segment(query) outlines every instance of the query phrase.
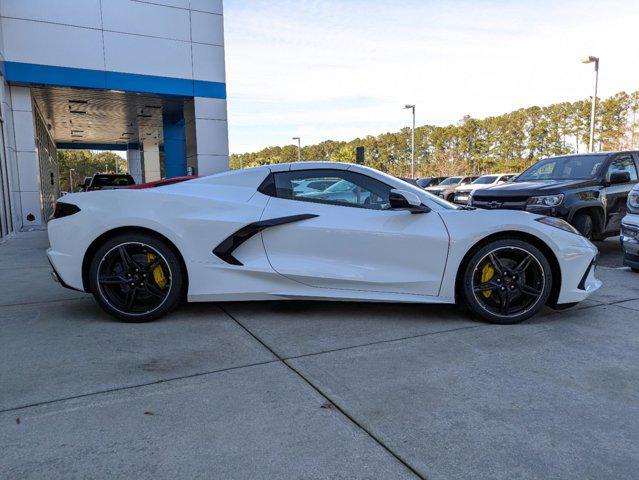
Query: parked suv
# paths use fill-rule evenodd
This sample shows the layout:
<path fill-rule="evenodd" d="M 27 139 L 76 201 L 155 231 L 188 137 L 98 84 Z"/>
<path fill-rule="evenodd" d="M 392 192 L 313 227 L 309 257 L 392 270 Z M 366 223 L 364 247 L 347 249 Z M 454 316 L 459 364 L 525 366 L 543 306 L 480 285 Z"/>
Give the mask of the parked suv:
<path fill-rule="evenodd" d="M 516 174 L 488 174 L 480 177 L 475 180 L 469 185 L 464 185 L 456 187 L 454 193 L 454 203 L 465 205 L 468 204 L 471 194 L 477 189 L 502 184 L 507 182 L 516 176 Z"/>
<path fill-rule="evenodd" d="M 130 186 L 135 185 L 135 181 L 131 175 L 127 174 L 103 174 L 97 173 L 92 177 L 87 177 L 84 183 L 79 186 L 84 191 L 90 191 L 108 189 L 126 188 Z M 87 179 L 91 180 L 87 183 Z"/>
<path fill-rule="evenodd" d="M 628 266 L 634 271 L 639 273 L 639 184 L 637 184 L 630 193 L 627 206 L 628 215 L 622 219 L 621 241 L 624 253 L 624 265 Z"/>
<path fill-rule="evenodd" d="M 455 188 L 461 185 L 468 185 L 479 177 L 461 176 L 456 176 L 447 178 L 439 183 L 439 185 L 425 188 L 425 190 L 446 200 L 452 202 L 454 199 Z"/>
<path fill-rule="evenodd" d="M 448 177 L 424 177 L 416 180 L 417 187 L 418 186 L 422 188 L 426 188 L 435 186 L 439 185 L 442 181 L 446 179 Z"/>
<path fill-rule="evenodd" d="M 569 155 L 549 158 L 539 161 L 517 177 L 510 183 L 489 188 L 476 190 L 472 196 L 471 205 L 479 208 L 525 210 L 535 213 L 562 218 L 569 222 L 587 238 L 598 240 L 619 234 L 621 222 L 626 213 L 628 195 L 633 186 L 638 182 L 639 158 L 638 152 L 625 151 Z"/>

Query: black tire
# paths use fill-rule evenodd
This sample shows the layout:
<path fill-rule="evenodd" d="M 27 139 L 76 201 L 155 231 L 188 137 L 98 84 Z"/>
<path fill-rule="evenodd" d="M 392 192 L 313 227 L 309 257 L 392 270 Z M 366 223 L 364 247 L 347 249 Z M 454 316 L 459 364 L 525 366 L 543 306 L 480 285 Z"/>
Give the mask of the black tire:
<path fill-rule="evenodd" d="M 461 299 L 471 312 L 485 321 L 497 324 L 514 324 L 519 323 L 533 316 L 542 309 L 550 297 L 552 286 L 552 271 L 547 258 L 541 251 L 529 242 L 515 238 L 505 238 L 490 242 L 474 252 L 466 263 L 462 275 Z M 493 272 L 488 279 L 482 278 L 489 265 Z M 524 259 L 528 262 L 520 273 L 519 268 L 524 264 Z"/>
<path fill-rule="evenodd" d="M 183 297 L 183 291 L 185 284 L 185 273 L 177 253 L 165 241 L 148 234 L 133 232 L 118 235 L 108 240 L 96 250 L 89 267 L 89 282 L 91 291 L 99 305 L 109 314 L 122 321 L 130 323 L 139 323 L 150 322 L 163 316 L 179 305 Z M 129 268 L 125 267 L 127 255 Z"/>
<path fill-rule="evenodd" d="M 592 218 L 589 214 L 585 213 L 578 213 L 573 219 L 572 224 L 583 236 L 592 241 L 594 234 L 594 224 Z"/>
<path fill-rule="evenodd" d="M 631 267 L 631 271 L 636 272 L 634 273 L 639 273 L 639 268 L 635 268 Z"/>
<path fill-rule="evenodd" d="M 446 197 L 446 200 L 451 203 L 454 203 L 454 194 L 451 194 Z"/>

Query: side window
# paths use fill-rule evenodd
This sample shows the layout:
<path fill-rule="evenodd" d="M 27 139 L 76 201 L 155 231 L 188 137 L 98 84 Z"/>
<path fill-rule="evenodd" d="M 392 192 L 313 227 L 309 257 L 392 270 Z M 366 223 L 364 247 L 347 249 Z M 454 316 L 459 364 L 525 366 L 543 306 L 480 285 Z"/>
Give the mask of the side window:
<path fill-rule="evenodd" d="M 311 202 L 380 210 L 390 209 L 389 195 L 391 187 L 379 181 L 362 174 L 347 171 L 326 169 L 320 170 L 306 170 L 274 173 L 276 196 L 280 198 Z M 322 186 L 322 189 L 309 188 L 310 184 L 314 187 Z"/>
<path fill-rule="evenodd" d="M 617 172 L 629 172 L 631 181 L 638 181 L 637 169 L 635 165 L 634 161 L 631 155 L 623 155 L 615 158 L 609 166 L 608 171 L 606 175 L 606 179 L 609 180 L 612 173 Z"/>

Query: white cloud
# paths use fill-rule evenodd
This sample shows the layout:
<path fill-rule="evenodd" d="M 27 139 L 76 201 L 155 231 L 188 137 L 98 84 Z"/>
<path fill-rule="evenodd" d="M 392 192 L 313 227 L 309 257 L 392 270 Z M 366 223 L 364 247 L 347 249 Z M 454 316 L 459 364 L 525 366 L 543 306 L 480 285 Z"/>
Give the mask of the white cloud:
<path fill-rule="evenodd" d="M 447 123 L 468 114 L 479 117 L 502 113 L 519 107 L 583 98 L 592 92 L 592 66 L 580 65 L 579 58 L 592 53 L 601 57 L 600 95 L 605 96 L 621 90 L 639 90 L 639 53 L 636 30 L 639 19 L 639 2 L 632 0 L 592 1 L 403 1 L 298 1 L 226 0 L 225 9 L 230 140 L 232 152 L 251 151 L 270 145 L 291 143 L 290 137 L 300 134 L 306 144 L 329 139 L 346 139 L 398 129 L 408 124 L 409 114 L 400 108 L 405 103 L 417 103 L 418 123 Z"/>

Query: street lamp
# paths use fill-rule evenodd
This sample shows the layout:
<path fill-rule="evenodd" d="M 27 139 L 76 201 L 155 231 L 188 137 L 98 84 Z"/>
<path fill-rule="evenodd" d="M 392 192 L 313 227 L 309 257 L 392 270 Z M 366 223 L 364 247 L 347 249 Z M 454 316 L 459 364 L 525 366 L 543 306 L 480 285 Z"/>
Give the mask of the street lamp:
<path fill-rule="evenodd" d="M 76 169 L 70 168 L 69 171 L 69 184 L 70 192 L 72 193 L 74 192 L 73 187 L 73 183 L 72 174 L 75 170 Z"/>
<path fill-rule="evenodd" d="M 293 137 L 292 139 L 297 141 L 298 145 L 298 162 L 301 162 L 301 138 L 299 137 Z"/>
<path fill-rule="evenodd" d="M 411 138 L 412 136 L 411 145 L 411 178 L 415 179 L 415 105 L 410 105 L 408 104 L 404 106 L 404 109 L 408 109 L 412 110 L 412 133 Z"/>
<path fill-rule="evenodd" d="M 594 56 L 589 56 L 581 60 L 583 64 L 594 63 L 595 77 L 594 94 L 592 100 L 591 113 L 590 126 L 589 147 L 589 151 L 592 152 L 594 151 L 594 129 L 596 108 L 596 104 L 598 84 L 599 62 L 599 58 Z"/>

